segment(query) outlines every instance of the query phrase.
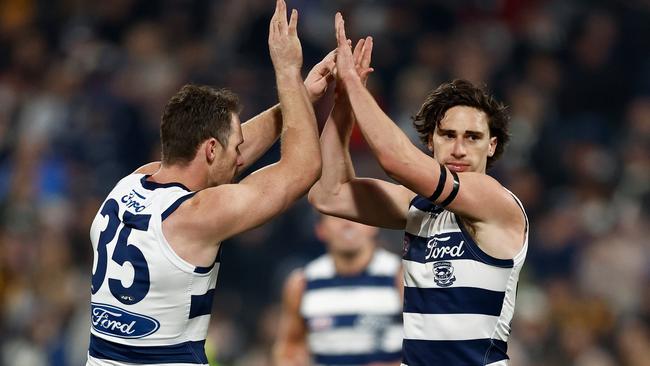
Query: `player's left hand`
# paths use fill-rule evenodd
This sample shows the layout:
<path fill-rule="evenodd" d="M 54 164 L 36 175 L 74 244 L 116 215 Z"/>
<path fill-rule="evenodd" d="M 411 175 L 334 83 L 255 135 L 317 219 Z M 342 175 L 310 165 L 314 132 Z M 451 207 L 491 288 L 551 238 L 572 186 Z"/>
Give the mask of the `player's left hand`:
<path fill-rule="evenodd" d="M 318 63 L 311 69 L 304 81 L 310 100 L 314 102 L 321 98 L 327 90 L 329 85 L 334 79 L 334 70 L 335 66 L 336 50 L 332 50 Z"/>

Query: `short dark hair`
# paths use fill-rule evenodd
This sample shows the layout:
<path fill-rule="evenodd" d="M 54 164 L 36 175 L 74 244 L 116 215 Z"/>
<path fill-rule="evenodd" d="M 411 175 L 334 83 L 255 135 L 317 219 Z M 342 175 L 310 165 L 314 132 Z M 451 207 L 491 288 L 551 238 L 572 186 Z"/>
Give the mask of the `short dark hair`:
<path fill-rule="evenodd" d="M 211 137 L 216 138 L 222 146 L 226 147 L 231 131 L 231 114 L 240 112 L 239 99 L 234 93 L 226 89 L 217 89 L 207 86 L 200 86 L 188 84 L 182 87 L 179 92 L 172 96 L 165 107 L 161 122 L 160 133 L 162 149 L 162 163 L 167 164 L 185 164 L 190 162 L 195 156 L 200 143 Z"/>
<path fill-rule="evenodd" d="M 469 81 L 457 79 L 449 83 L 445 83 L 430 92 L 426 97 L 417 115 L 413 118 L 415 127 L 422 142 L 427 145 L 431 135 L 439 125 L 447 110 L 455 106 L 464 106 L 473 107 L 487 114 L 490 137 L 497 137 L 497 146 L 493 156 L 487 158 L 487 168 L 491 167 L 494 162 L 500 158 L 509 139 L 509 117 L 507 111 L 507 107 L 481 88 L 475 86 Z"/>

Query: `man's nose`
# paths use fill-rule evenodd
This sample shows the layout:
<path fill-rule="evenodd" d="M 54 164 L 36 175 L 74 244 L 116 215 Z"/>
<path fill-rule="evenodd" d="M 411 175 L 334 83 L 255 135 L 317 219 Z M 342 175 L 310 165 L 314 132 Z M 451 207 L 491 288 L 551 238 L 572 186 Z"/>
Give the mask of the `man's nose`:
<path fill-rule="evenodd" d="M 466 154 L 466 150 L 462 138 L 457 138 L 454 143 L 452 154 L 455 158 L 464 157 Z"/>

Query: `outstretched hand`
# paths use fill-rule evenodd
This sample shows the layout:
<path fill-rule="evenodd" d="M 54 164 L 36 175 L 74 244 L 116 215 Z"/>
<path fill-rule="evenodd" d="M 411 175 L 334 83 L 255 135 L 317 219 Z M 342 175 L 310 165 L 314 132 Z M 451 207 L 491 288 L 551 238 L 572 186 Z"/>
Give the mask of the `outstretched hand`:
<path fill-rule="evenodd" d="M 343 16 L 337 12 L 335 18 L 335 27 L 337 42 L 337 55 L 336 60 L 337 78 L 345 82 L 347 79 L 360 77 L 358 75 L 352 50 L 347 38 L 345 31 Z"/>
<path fill-rule="evenodd" d="M 293 8 L 290 19 L 287 23 L 286 4 L 284 0 L 277 0 L 275 11 L 271 19 L 269 26 L 269 37 L 268 39 L 270 55 L 277 74 L 278 71 L 295 70 L 300 71 L 303 59 L 301 45 L 297 35 L 298 12 Z"/>
<path fill-rule="evenodd" d="M 319 99 L 324 95 L 328 88 L 328 86 L 334 79 L 334 70 L 335 66 L 336 50 L 333 50 L 326 55 L 320 62 L 313 67 L 305 79 L 304 83 L 308 92 L 310 100 L 313 102 Z"/>
<path fill-rule="evenodd" d="M 373 41 L 372 37 L 368 36 L 368 37 L 360 39 L 355 47 L 353 52 L 353 56 L 355 64 L 355 68 L 357 73 L 360 78 L 363 85 L 366 85 L 369 74 L 375 70 L 370 66 L 373 46 Z"/>

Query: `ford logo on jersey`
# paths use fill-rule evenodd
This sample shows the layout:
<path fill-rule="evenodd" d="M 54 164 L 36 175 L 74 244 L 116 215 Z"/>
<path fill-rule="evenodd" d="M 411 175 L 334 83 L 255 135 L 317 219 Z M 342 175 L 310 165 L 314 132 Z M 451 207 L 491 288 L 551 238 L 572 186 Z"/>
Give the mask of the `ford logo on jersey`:
<path fill-rule="evenodd" d="M 95 303 L 91 303 L 91 313 L 92 327 L 98 332 L 104 334 L 121 338 L 140 338 L 151 334 L 159 329 L 160 324 L 157 320 L 150 317 L 138 314 L 110 305 Z"/>

